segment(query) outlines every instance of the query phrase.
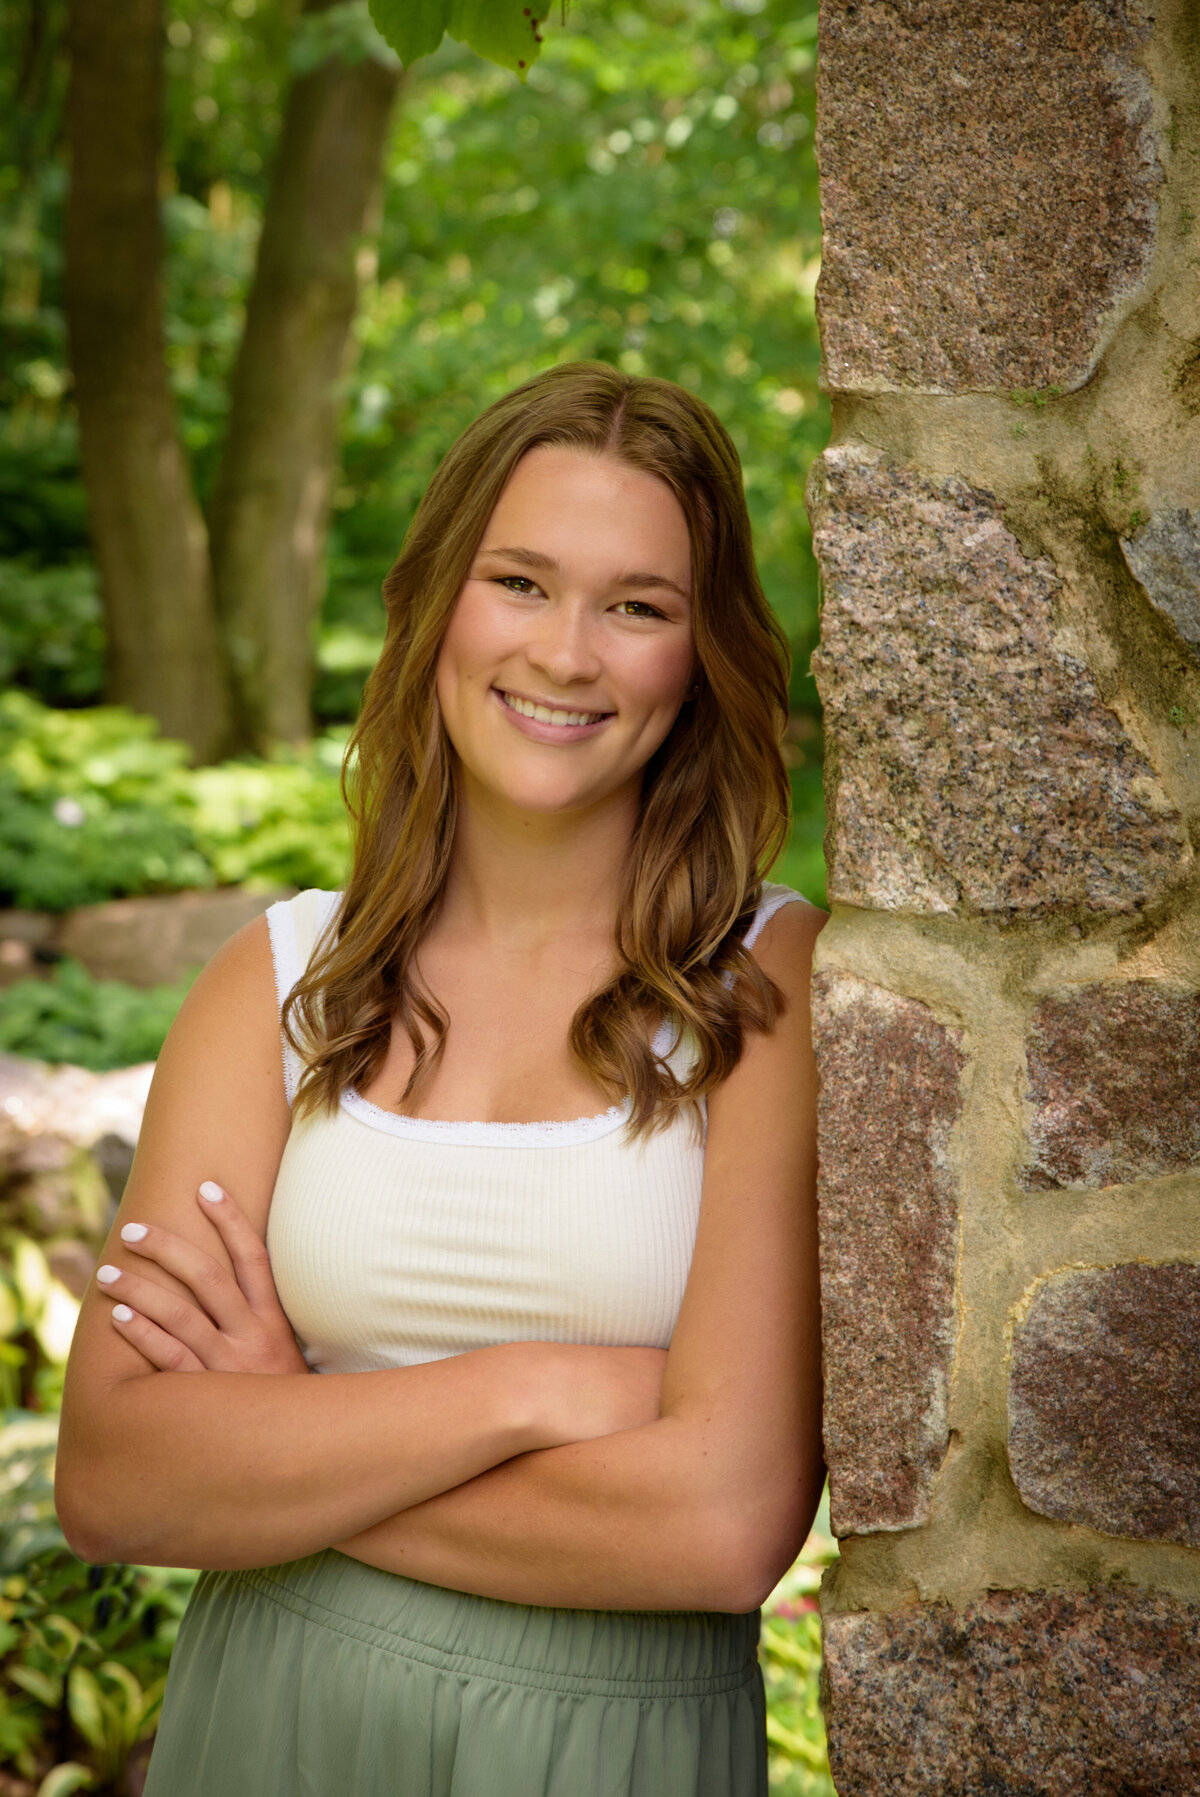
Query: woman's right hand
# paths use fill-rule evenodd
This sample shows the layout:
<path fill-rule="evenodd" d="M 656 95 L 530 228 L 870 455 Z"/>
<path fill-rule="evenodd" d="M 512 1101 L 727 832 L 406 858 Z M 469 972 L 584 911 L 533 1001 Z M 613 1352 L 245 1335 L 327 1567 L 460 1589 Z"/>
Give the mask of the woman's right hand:
<path fill-rule="evenodd" d="M 647 1347 L 590 1346 L 522 1341 L 505 1350 L 520 1356 L 522 1375 L 528 1378 L 533 1409 L 531 1446 L 550 1447 L 590 1439 L 656 1422 L 660 1415 L 662 1381 L 667 1358 L 666 1351 Z"/>
<path fill-rule="evenodd" d="M 283 1374 L 309 1371 L 277 1294 L 265 1244 L 235 1201 L 214 1181 L 204 1181 L 196 1194 L 202 1208 L 215 1226 L 231 1262 L 232 1272 L 181 1234 L 163 1228 L 132 1222 L 121 1228 L 121 1246 L 150 1265 L 148 1276 L 110 1264 L 99 1267 L 96 1276 L 100 1296 L 117 1300 L 111 1314 L 114 1325 L 157 1371 L 215 1371 Z M 171 1289 L 153 1276 L 161 1268 L 176 1283 Z"/>

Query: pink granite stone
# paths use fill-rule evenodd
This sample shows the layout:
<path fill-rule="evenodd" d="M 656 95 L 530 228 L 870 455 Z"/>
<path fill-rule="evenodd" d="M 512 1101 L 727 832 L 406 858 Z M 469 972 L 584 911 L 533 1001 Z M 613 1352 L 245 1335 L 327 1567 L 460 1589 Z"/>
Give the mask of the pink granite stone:
<path fill-rule="evenodd" d="M 1027 1046 L 1030 1156 L 1022 1178 L 1028 1188 L 1102 1187 L 1161 1175 L 1200 1170 L 1200 995 L 1167 989 L 1147 980 L 1092 985 L 1040 1001 L 1034 1012 Z"/>
<path fill-rule="evenodd" d="M 1077 387 L 1088 378 L 1105 343 L 1112 310 L 1140 290 L 1154 249 L 1160 172 L 1151 120 L 1152 93 L 1138 58 L 1147 35 L 1144 8 L 1134 0 L 822 0 L 818 73 L 817 150 L 821 180 L 823 259 L 817 297 L 827 382 L 833 390 L 911 388 L 944 393 Z"/>
<path fill-rule="evenodd" d="M 1117 1535 L 1200 1546 L 1200 1265 L 1177 1263 L 1063 1270 L 1042 1280 L 1014 1333 L 1008 1403 L 1010 1468 L 1023 1503 L 1036 1512 Z"/>
<path fill-rule="evenodd" d="M 1180 815 L 1115 713 L 1102 702 L 1089 668 L 1060 644 L 1054 625 L 1060 584 L 1051 562 L 1026 558 L 994 498 L 955 477 L 937 484 L 861 445 L 843 444 L 828 450 L 814 466 L 808 499 L 825 590 L 821 646 L 812 663 L 824 702 L 828 752 L 830 898 L 875 909 L 1035 916 L 1073 907 L 1106 914 L 1137 911 L 1187 872 L 1193 858 Z"/>
<path fill-rule="evenodd" d="M 838 1797 L 1196 1797 L 1200 1790 L 1200 1608 L 1168 1596 L 1116 1586 L 1089 1589 L 991 1593 L 957 1611 L 945 1604 L 915 1605 L 880 1614 L 854 1613 L 827 1616 L 825 1624 L 825 1710 L 830 1762 Z"/>
<path fill-rule="evenodd" d="M 825 1435 L 833 1526 L 838 1535 L 913 1527 L 925 1517 L 948 1442 L 947 1395 L 954 1351 L 958 1189 L 950 1141 L 961 1103 L 961 1033 L 942 1025 L 925 1005 L 844 973 L 826 971 L 814 979 L 814 1033 L 821 1080 L 819 1114 L 821 1273 L 826 1378 Z"/>

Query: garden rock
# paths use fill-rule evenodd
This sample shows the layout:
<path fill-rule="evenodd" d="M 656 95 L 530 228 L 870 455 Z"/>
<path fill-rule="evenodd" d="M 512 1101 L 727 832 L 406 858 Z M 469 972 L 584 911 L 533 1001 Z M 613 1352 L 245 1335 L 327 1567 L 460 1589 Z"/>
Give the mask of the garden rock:
<path fill-rule="evenodd" d="M 98 1246 L 104 1237 L 131 1166 L 153 1070 L 152 1063 L 99 1074 L 77 1067 L 52 1065 L 0 1055 L 0 1217 L 44 1242 L 63 1236 Z"/>
<path fill-rule="evenodd" d="M 117 979 L 142 987 L 174 983 L 206 962 L 236 931 L 262 914 L 277 899 L 292 896 L 293 888 L 276 888 L 266 892 L 248 892 L 239 886 L 213 890 L 121 899 L 78 909 L 66 915 L 55 943 L 60 952 L 81 962 L 95 977 Z"/>

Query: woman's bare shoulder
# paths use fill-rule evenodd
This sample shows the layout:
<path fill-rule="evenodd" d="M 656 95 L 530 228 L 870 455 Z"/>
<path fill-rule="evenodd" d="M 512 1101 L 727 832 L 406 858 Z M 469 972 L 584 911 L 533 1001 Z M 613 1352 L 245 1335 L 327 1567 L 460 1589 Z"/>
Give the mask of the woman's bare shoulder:
<path fill-rule="evenodd" d="M 817 938 L 828 919 L 828 913 L 813 904 L 800 894 L 779 906 L 766 921 L 751 950 L 765 972 L 781 986 L 788 997 L 798 986 L 807 992 Z"/>
<path fill-rule="evenodd" d="M 197 977 L 168 1035 L 159 1067 L 182 1053 L 191 1053 L 214 1031 L 224 1033 L 233 1027 L 248 1045 L 256 1039 L 278 1048 L 279 1030 L 274 971 L 269 927 L 265 913 L 239 929 L 216 953 Z"/>
<path fill-rule="evenodd" d="M 815 945 L 828 914 L 804 900 L 785 903 L 768 919 L 750 952 L 779 989 L 783 1002 L 773 1028 L 769 1032 L 747 1031 L 740 1059 L 731 1073 L 708 1097 L 710 1153 L 728 1134 L 738 1140 L 743 1155 L 756 1118 L 766 1125 L 773 1140 L 779 1132 L 806 1137 L 815 1125 L 815 1072 L 811 1042 L 810 991 Z"/>
<path fill-rule="evenodd" d="M 165 1125 L 174 1144 L 187 1140 L 205 1141 L 215 1133 L 260 1159 L 260 1144 L 283 1145 L 290 1119 L 284 1082 L 279 1021 L 269 929 L 265 916 L 243 927 L 221 948 L 199 975 L 171 1028 L 158 1061 L 142 1132 L 146 1147 L 160 1150 L 159 1136 Z M 203 1176 L 221 1180 L 216 1171 Z"/>

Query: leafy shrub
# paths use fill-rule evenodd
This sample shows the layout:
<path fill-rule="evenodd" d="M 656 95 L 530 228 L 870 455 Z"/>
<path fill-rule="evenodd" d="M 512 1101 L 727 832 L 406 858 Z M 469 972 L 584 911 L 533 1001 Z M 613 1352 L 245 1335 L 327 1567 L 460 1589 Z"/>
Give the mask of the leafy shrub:
<path fill-rule="evenodd" d="M 820 1621 L 815 1609 L 796 1615 L 769 1614 L 764 1617 L 760 1649 L 768 1707 L 767 1730 L 771 1792 L 780 1797 L 836 1797 L 828 1765 L 824 1727 L 818 1700 L 822 1659 Z"/>
<path fill-rule="evenodd" d="M 820 761 L 814 758 L 791 770 L 793 821 L 790 837 L 769 877 L 801 892 L 813 903 L 823 908 L 827 906 L 826 883 L 826 867 L 823 850 L 825 818 Z"/>
<path fill-rule="evenodd" d="M 69 1063 L 100 1072 L 156 1059 L 166 1034 L 191 983 L 190 979 L 146 989 L 135 988 L 122 981 L 94 978 L 80 963 L 67 959 L 57 964 L 49 978 L 17 980 L 0 992 L 0 1051 L 55 1063 Z"/>
<path fill-rule="evenodd" d="M 338 781 L 347 731 L 333 731 L 303 750 L 281 751 L 270 761 L 236 761 L 215 768 L 189 769 L 184 745 L 159 736 L 154 721 L 117 706 L 71 711 L 51 710 L 26 693 L 0 693 L 0 903 L 56 911 L 127 895 L 238 883 L 336 887 L 343 881 L 350 839 Z"/>
<path fill-rule="evenodd" d="M 53 1507 L 53 1474 L 62 1374 L 78 1309 L 77 1301 L 53 1276 L 39 1242 L 12 1231 L 4 1239 L 0 1276 L 0 1367 L 8 1401 L 0 1412 L 0 1763 L 45 1797 L 63 1797 L 78 1789 L 121 1796 L 141 1786 L 130 1777 L 147 1750 L 156 1723 L 171 1650 L 195 1572 L 121 1566 L 87 1566 L 69 1551 Z"/>
<path fill-rule="evenodd" d="M 182 745 L 157 736 L 154 723 L 116 706 L 76 712 L 50 710 L 26 694 L 10 691 L 0 695 L 0 903 L 59 910 L 125 894 L 213 884 L 213 871 L 193 843 Z"/>
<path fill-rule="evenodd" d="M 32 1409 L 44 1413 L 56 1412 L 60 1403 L 64 1373 L 80 1303 L 53 1274 L 42 1245 L 23 1231 L 7 1230 L 0 1247 L 0 1407 Z M 0 1510 L 0 1541 L 7 1521 Z"/>
<path fill-rule="evenodd" d="M 104 682 L 104 627 L 95 569 L 90 562 L 73 562 L 41 568 L 21 560 L 0 560 L 0 683 L 27 687 L 49 704 L 83 704 L 99 700 Z"/>
<path fill-rule="evenodd" d="M 129 1792 L 132 1766 L 145 1757 L 158 1718 L 169 1657 L 196 1573 L 168 1569 L 85 1565 L 65 1545 L 51 1506 L 56 1418 L 10 1410 L 0 1426 L 0 1760 L 43 1791 Z"/>
<path fill-rule="evenodd" d="M 759 1652 L 766 1692 L 770 1787 L 774 1797 L 834 1797 L 819 1698 L 822 1651 L 817 1594 L 824 1569 L 837 1558 L 837 1546 L 830 1531 L 827 1490 L 807 1541 L 799 1557 L 765 1605 Z"/>
<path fill-rule="evenodd" d="M 269 762 L 236 761 L 194 771 L 188 777 L 188 788 L 195 808 L 193 826 L 196 843 L 220 883 L 285 884 L 339 888 L 344 881 L 350 846 L 348 819 L 340 792 L 340 773 L 347 732 L 343 729 L 319 738 L 305 750 L 281 751 Z"/>

